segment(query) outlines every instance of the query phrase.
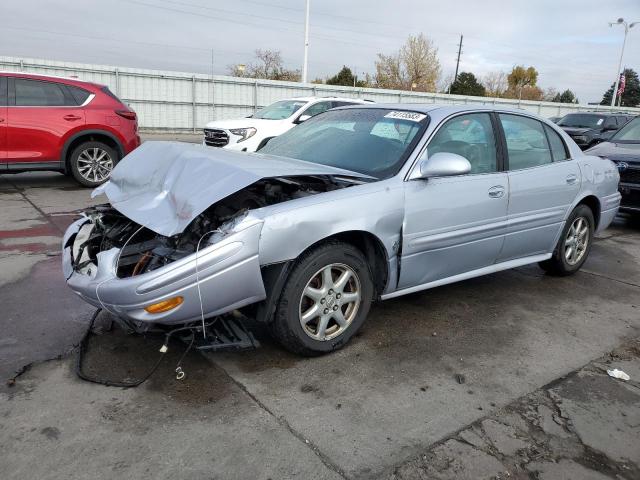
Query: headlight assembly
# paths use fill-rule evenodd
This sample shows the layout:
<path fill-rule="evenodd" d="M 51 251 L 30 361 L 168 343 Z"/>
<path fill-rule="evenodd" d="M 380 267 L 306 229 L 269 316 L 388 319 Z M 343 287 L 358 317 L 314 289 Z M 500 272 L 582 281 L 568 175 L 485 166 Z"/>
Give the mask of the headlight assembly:
<path fill-rule="evenodd" d="M 250 127 L 246 128 L 230 129 L 229 131 L 233 134 L 241 137 L 238 141 L 237 143 L 239 143 L 246 140 L 256 134 L 257 131 L 256 128 Z"/>

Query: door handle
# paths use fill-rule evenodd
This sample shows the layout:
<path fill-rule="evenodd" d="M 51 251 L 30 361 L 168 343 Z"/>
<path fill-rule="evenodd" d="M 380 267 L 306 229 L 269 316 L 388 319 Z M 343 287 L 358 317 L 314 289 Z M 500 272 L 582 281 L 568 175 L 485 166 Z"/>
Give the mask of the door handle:
<path fill-rule="evenodd" d="M 65 115 L 63 118 L 68 121 L 71 121 L 80 120 L 82 117 L 76 115 L 70 114 L 69 115 Z"/>
<path fill-rule="evenodd" d="M 499 186 L 494 186 L 489 189 L 488 193 L 489 197 L 494 198 L 500 198 L 504 196 L 505 190 L 504 186 L 498 185 Z"/>
<path fill-rule="evenodd" d="M 566 183 L 570 185 L 575 184 L 577 180 L 577 175 L 575 174 L 571 174 L 566 177 Z"/>
<path fill-rule="evenodd" d="M 0 118 L 0 123 L 2 123 L 6 120 L 4 118 Z"/>

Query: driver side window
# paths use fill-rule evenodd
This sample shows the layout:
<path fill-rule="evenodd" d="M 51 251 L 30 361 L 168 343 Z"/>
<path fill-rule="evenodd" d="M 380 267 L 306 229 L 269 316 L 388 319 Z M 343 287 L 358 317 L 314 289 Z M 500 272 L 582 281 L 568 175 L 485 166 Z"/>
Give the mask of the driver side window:
<path fill-rule="evenodd" d="M 303 112 L 302 115 L 308 115 L 312 117 L 324 112 L 332 108 L 331 102 L 327 101 L 322 101 L 312 105 Z"/>
<path fill-rule="evenodd" d="M 490 116 L 486 113 L 476 113 L 457 116 L 449 120 L 440 128 L 427 146 L 427 151 L 429 156 L 439 152 L 455 153 L 464 157 L 470 162 L 471 166 L 470 174 L 490 173 L 497 171 L 497 153 L 494 133 Z"/>

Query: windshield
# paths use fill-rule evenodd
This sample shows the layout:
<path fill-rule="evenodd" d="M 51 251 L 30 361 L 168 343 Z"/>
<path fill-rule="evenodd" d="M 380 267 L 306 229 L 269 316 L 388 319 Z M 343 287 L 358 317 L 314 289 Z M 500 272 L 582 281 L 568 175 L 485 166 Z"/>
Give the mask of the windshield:
<path fill-rule="evenodd" d="M 604 117 L 596 115 L 582 114 L 568 114 L 561 119 L 558 123 L 559 126 L 578 128 L 593 128 L 601 126 L 604 122 Z"/>
<path fill-rule="evenodd" d="M 308 102 L 297 100 L 287 100 L 276 102 L 256 112 L 251 118 L 277 120 L 282 120 L 291 116 Z"/>
<path fill-rule="evenodd" d="M 282 156 L 359 172 L 380 179 L 389 178 L 398 172 L 420 137 L 419 135 L 428 123 L 428 115 L 415 112 L 368 108 L 349 108 L 341 110 L 331 110 L 310 119 L 271 141 L 261 149 L 260 153 Z"/>
<path fill-rule="evenodd" d="M 628 123 L 612 137 L 610 141 L 615 142 L 636 143 L 640 143 L 640 117 L 637 117 Z"/>

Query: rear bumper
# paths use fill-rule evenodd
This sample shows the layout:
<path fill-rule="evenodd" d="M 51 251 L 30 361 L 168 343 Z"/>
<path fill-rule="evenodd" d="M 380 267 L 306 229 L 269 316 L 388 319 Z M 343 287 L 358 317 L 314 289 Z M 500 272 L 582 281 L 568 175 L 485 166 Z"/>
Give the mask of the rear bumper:
<path fill-rule="evenodd" d="M 616 192 L 601 199 L 601 205 L 600 220 L 598 225 L 597 232 L 600 232 L 606 229 L 612 222 L 617 214 L 620 207 L 621 195 L 619 192 Z"/>
<path fill-rule="evenodd" d="M 64 236 L 62 266 L 68 286 L 89 304 L 103 308 L 119 317 L 140 325 L 145 323 L 178 324 L 198 320 L 201 316 L 198 286 L 199 282 L 203 314 L 208 317 L 221 314 L 265 299 L 266 295 L 261 275 L 258 257 L 258 245 L 262 222 L 256 220 L 238 225 L 237 229 L 216 243 L 202 248 L 198 254 L 197 262 L 198 272 L 197 276 L 195 253 L 151 272 L 128 278 L 120 278 L 116 275 L 119 249 L 115 248 L 98 253 L 96 266 L 83 273 L 74 269 L 72 249 L 75 236 L 88 219 L 81 219 L 70 226 Z M 170 311 L 157 314 L 146 312 L 145 307 L 176 296 L 185 298 L 182 304 Z"/>

